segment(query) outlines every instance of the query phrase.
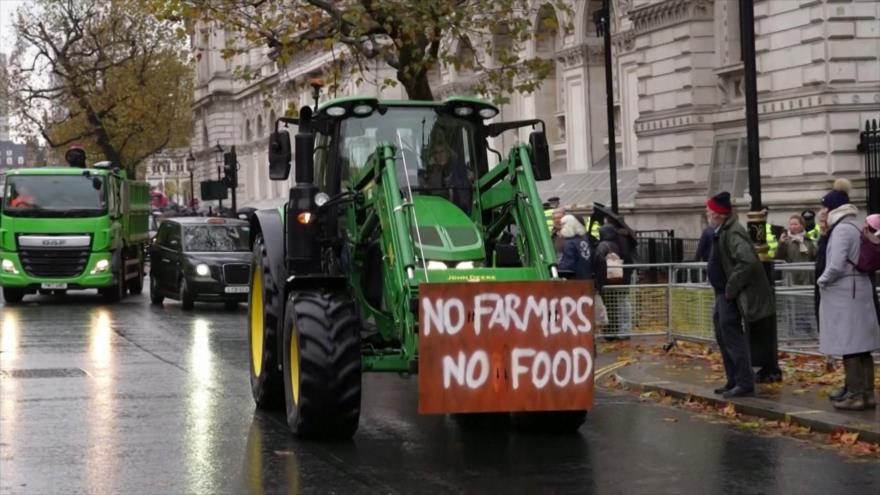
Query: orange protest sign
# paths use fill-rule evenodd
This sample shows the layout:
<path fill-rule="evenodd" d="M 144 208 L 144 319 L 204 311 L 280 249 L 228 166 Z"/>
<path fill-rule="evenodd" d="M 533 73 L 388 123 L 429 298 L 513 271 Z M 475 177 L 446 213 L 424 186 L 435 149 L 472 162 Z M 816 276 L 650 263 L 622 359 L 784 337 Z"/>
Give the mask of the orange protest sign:
<path fill-rule="evenodd" d="M 463 283 L 424 284 L 420 286 L 419 317 L 419 412 L 424 414 L 439 413 L 523 411 L 590 410 L 593 398 L 593 288 L 590 282 L 560 281 Z"/>

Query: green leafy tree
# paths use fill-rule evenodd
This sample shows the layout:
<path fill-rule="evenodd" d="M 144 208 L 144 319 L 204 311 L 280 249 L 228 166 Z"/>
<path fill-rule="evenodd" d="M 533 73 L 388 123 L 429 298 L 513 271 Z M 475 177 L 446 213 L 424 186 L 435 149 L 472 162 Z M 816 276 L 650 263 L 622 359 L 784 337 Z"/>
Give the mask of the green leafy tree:
<path fill-rule="evenodd" d="M 16 44 L 8 72 L 8 85 L 13 109 L 22 124 L 20 131 L 26 135 L 40 135 L 54 148 L 63 148 L 76 141 L 86 146 L 90 162 L 106 159 L 125 167 L 131 174 L 146 157 L 166 147 L 185 146 L 190 136 L 192 116 L 193 73 L 185 42 L 174 23 L 158 20 L 140 0 L 37 0 L 19 9 L 14 23 Z"/>
<path fill-rule="evenodd" d="M 429 75 L 442 63 L 479 74 L 473 86 L 475 93 L 487 95 L 500 102 L 513 92 L 529 93 L 536 90 L 553 69 L 553 61 L 542 58 L 521 56 L 524 45 L 541 33 L 561 29 L 555 17 L 538 16 L 537 8 L 549 6 L 565 16 L 572 11 L 565 0 L 549 0 L 539 3 L 529 0 L 182 0 L 150 0 L 160 18 L 189 21 L 193 26 L 219 24 L 230 34 L 224 55 L 230 57 L 261 45 L 270 47 L 275 58 L 283 65 L 306 53 L 326 52 L 341 46 L 343 64 L 332 67 L 331 71 L 353 70 L 363 76 L 376 60 L 383 62 L 395 71 L 396 79 L 379 80 L 380 86 L 401 84 L 411 99 L 434 99 Z"/>

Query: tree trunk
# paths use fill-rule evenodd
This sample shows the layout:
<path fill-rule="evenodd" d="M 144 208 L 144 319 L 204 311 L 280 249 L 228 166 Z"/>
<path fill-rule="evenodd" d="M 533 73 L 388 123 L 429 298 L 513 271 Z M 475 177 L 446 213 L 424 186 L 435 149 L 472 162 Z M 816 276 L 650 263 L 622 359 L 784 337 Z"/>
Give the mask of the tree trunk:
<path fill-rule="evenodd" d="M 398 70 L 397 75 L 398 79 L 403 85 L 410 100 L 425 100 L 429 101 L 434 99 L 427 71 L 420 71 L 413 76 L 406 74 L 404 70 Z"/>

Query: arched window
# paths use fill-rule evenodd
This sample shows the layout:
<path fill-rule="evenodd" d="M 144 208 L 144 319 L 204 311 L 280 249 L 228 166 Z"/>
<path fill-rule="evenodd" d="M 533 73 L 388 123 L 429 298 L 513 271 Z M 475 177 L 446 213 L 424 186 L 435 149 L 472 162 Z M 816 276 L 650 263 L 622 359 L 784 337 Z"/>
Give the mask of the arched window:
<path fill-rule="evenodd" d="M 245 125 L 245 142 L 250 142 L 253 138 L 250 119 L 247 119 Z"/>
<path fill-rule="evenodd" d="M 263 137 L 265 132 L 262 115 L 258 115 L 257 117 L 256 130 L 256 138 L 259 139 Z"/>

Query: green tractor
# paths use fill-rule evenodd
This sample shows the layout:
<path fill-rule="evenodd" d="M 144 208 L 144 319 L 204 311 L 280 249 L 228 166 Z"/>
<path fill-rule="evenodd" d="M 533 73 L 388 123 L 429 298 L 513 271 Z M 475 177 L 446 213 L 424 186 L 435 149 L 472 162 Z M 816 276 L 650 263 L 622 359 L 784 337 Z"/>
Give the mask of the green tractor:
<path fill-rule="evenodd" d="M 251 220 L 252 259 L 249 308 L 250 373 L 253 397 L 258 408 L 285 408 L 289 426 L 296 435 L 315 438 L 349 438 L 357 431 L 360 413 L 362 372 L 393 372 L 419 375 L 420 413 L 512 412 L 516 424 L 572 430 L 579 428 L 592 404 L 592 287 L 586 282 L 564 281 L 557 270 L 555 250 L 546 225 L 535 181 L 550 179 L 549 151 L 541 120 L 489 123 L 498 113 L 496 106 L 473 98 L 451 98 L 444 101 L 385 101 L 353 96 L 301 108 L 298 118 L 279 118 L 269 139 L 269 167 L 272 180 L 287 180 L 295 154 L 295 184 L 283 209 L 258 211 Z M 509 130 L 532 127 L 528 143 L 515 144 L 505 157 L 490 147 L 490 140 Z M 298 127 L 293 141 L 286 127 Z M 490 153 L 497 155 L 497 164 L 490 167 Z"/>

